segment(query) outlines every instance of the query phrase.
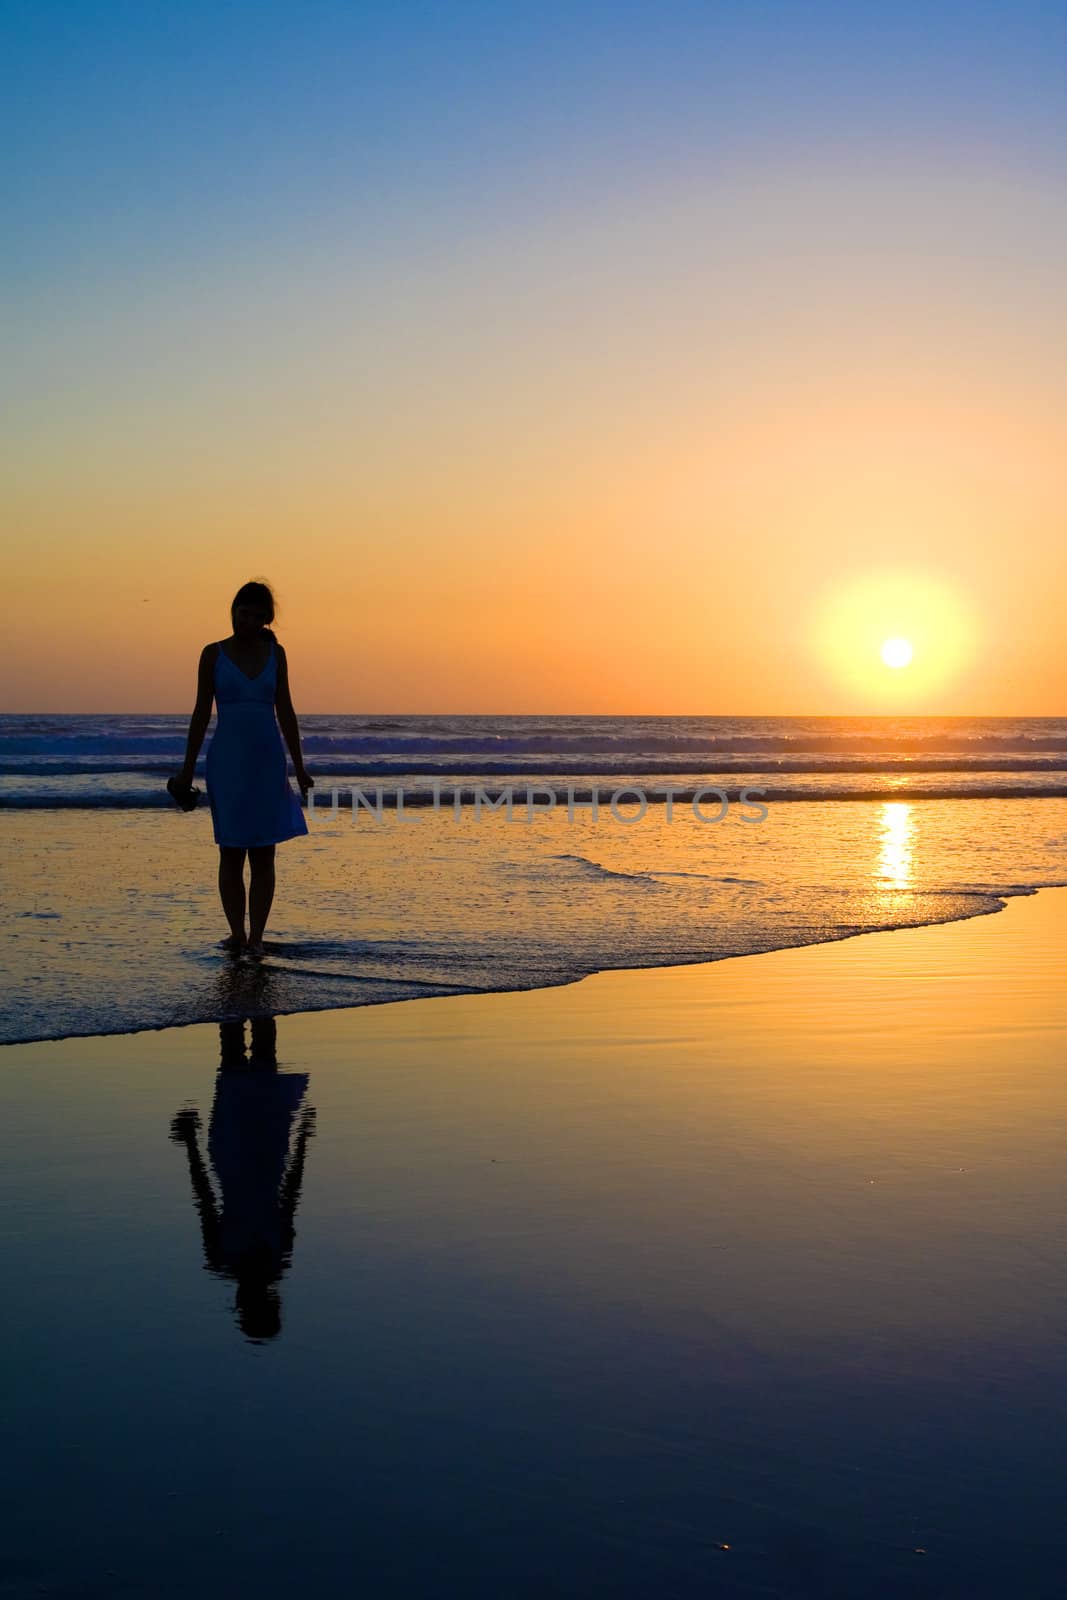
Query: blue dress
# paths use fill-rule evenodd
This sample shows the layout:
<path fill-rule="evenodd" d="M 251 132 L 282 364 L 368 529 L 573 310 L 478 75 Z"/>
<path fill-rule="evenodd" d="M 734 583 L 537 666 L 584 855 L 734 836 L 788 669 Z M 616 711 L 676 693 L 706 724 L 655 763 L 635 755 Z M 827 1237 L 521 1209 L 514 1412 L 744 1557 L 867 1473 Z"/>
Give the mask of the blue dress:
<path fill-rule="evenodd" d="M 273 844 L 309 833 L 300 802 L 288 783 L 286 756 L 274 709 L 277 678 L 276 648 L 272 639 L 268 663 L 257 677 L 251 679 L 227 655 L 220 641 L 217 647 L 214 683 L 217 717 L 216 727 L 206 753 L 205 774 L 216 845 L 243 848 Z"/>

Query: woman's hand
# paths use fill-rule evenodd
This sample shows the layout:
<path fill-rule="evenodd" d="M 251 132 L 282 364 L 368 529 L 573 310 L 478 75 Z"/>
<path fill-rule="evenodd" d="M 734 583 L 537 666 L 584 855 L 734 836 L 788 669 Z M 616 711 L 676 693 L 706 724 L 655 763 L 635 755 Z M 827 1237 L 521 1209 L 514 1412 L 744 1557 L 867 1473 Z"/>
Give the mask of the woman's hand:
<path fill-rule="evenodd" d="M 199 797 L 199 791 L 194 789 L 190 782 L 185 781 L 184 776 L 180 773 L 169 779 L 166 786 L 167 791 L 183 811 L 190 811 L 196 807 Z"/>
<path fill-rule="evenodd" d="M 296 779 L 301 792 L 302 800 L 306 802 L 307 798 L 308 790 L 314 786 L 314 781 L 304 766 L 300 766 L 296 771 Z"/>

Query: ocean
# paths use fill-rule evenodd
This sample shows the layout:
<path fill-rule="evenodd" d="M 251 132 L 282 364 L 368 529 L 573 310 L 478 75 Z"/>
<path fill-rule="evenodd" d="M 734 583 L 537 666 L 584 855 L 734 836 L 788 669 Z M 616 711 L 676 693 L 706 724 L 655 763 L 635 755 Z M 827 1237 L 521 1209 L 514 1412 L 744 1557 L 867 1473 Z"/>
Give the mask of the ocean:
<path fill-rule="evenodd" d="M 218 946 L 225 932 L 215 886 L 216 856 L 207 806 L 181 814 L 163 787 L 184 755 L 185 715 L 10 715 L 0 718 L 0 799 L 6 843 L 0 938 L 5 983 L 0 1042 L 125 1032 L 240 1016 L 328 1009 L 455 993 L 535 988 L 572 982 L 596 970 L 687 964 L 994 912 L 1012 895 L 1067 882 L 1067 719 L 301 716 L 302 747 L 315 784 L 308 836 L 279 846 L 276 894 L 263 969 L 234 968 Z M 512 791 L 513 813 L 474 803 L 477 790 L 493 801 Z"/>
<path fill-rule="evenodd" d="M 733 785 L 764 783 L 772 800 L 1067 797 L 1067 719 L 987 718 L 420 716 L 319 715 L 301 716 L 302 750 L 319 786 L 385 783 L 424 786 L 435 778 L 456 785 L 480 781 L 572 785 L 642 783 L 651 790 L 668 782 L 686 789 L 721 778 Z M 125 808 L 169 806 L 162 783 L 182 762 L 188 718 L 180 715 L 0 715 L 0 805 L 9 808 Z"/>

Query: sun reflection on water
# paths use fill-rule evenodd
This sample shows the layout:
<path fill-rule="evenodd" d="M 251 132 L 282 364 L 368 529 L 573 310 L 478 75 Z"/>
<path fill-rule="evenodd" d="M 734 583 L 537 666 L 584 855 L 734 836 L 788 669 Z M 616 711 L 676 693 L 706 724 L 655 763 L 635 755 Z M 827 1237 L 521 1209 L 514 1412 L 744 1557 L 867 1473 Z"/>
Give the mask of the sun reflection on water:
<path fill-rule="evenodd" d="M 885 802 L 881 808 L 881 834 L 878 864 L 880 880 L 891 888 L 902 889 L 910 887 L 913 881 L 913 847 L 915 824 L 912 806 L 906 802 Z"/>

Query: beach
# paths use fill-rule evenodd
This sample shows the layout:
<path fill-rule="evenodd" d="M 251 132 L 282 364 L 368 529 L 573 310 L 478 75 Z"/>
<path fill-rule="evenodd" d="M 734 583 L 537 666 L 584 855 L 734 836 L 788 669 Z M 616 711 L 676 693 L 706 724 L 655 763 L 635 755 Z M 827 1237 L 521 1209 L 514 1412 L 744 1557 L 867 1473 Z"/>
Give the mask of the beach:
<path fill-rule="evenodd" d="M 11 554 L 0 654 L 0 1253 L 5 1315 L 0 1600 L 1063 1600 L 1067 1593 L 1067 782 L 1064 12 L 1051 6 L 612 6 L 61 6 L 8 7 L 5 516 Z"/>
<path fill-rule="evenodd" d="M 1067 1113 L 1064 891 L 1042 889 L 988 915 L 703 964 L 603 973 L 561 986 L 259 1019 L 256 1065 L 236 1066 L 233 1022 L 13 1045 L 0 1051 L 5 1106 L 3 1175 L 11 1385 L 3 1592 L 19 1596 L 358 1592 L 376 1596 L 1059 1595 L 1065 1549 L 1059 1508 L 1067 1389 L 1061 1358 L 1067 1287 L 1062 1140 Z M 265 1217 L 285 1140 L 288 1217 L 255 1297 L 229 1272 L 235 1228 Z"/>

